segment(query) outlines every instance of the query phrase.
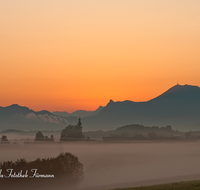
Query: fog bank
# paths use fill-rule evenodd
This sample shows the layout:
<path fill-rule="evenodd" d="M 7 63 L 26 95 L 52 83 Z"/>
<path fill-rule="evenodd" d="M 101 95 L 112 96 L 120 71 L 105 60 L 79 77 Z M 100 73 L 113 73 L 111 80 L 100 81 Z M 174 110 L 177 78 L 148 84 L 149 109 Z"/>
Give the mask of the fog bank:
<path fill-rule="evenodd" d="M 86 142 L 80 143 L 77 142 L 73 143 L 59 143 L 35 145 L 13 146 L 15 145 L 1 145 L 0 148 L 1 153 L 0 156 L 0 162 L 10 160 L 15 161 L 19 158 L 24 158 L 29 161 L 34 160 L 39 157 L 40 158 L 55 157 L 62 152 L 69 152 L 77 156 L 84 166 L 84 171 L 85 175 L 84 180 L 79 186 L 79 189 L 97 189 L 98 186 L 102 188 L 116 187 L 135 186 L 135 184 L 142 185 L 162 182 L 170 182 L 176 180 L 191 180 L 200 176 L 200 166 L 199 162 L 200 156 L 200 142 L 180 142 L 168 143 L 164 142 L 132 143 L 115 143 L 93 142 Z"/>

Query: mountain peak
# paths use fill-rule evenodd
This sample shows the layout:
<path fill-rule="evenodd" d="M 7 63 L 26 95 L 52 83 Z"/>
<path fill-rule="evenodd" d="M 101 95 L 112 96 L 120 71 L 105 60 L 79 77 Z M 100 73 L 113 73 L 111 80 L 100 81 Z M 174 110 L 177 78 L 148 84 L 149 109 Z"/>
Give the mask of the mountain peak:
<path fill-rule="evenodd" d="M 16 104 L 12 104 L 12 105 L 6 107 L 22 107 L 20 105 Z"/>
<path fill-rule="evenodd" d="M 114 102 L 111 98 L 109 102 L 110 103 L 114 103 Z"/>
<path fill-rule="evenodd" d="M 187 90 L 200 89 L 198 86 L 190 85 L 187 84 L 183 85 L 178 84 L 174 86 L 167 90 L 166 92 L 174 90 L 179 90 L 177 91 L 182 90 Z"/>
<path fill-rule="evenodd" d="M 114 103 L 114 102 L 111 98 L 107 105 L 110 105 Z"/>
<path fill-rule="evenodd" d="M 165 98 L 189 98 L 191 99 L 195 98 L 199 98 L 200 96 L 200 88 L 198 86 L 188 85 L 189 84 L 182 85 L 178 84 L 170 88 L 162 94 L 152 100 L 156 99 Z"/>
<path fill-rule="evenodd" d="M 13 104 L 4 108 L 7 109 L 28 109 L 29 111 L 29 108 L 25 106 L 21 106 L 17 104 Z"/>

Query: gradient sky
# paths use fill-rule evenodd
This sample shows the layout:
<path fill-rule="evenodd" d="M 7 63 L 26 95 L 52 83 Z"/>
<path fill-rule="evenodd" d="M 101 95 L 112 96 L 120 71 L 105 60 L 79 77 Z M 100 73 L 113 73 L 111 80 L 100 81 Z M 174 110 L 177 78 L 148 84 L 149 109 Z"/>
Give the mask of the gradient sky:
<path fill-rule="evenodd" d="M 97 109 L 100 105 L 105 106 L 110 100 L 119 101 L 127 100 L 138 101 L 146 101 L 157 96 L 177 83 L 182 84 L 200 85 L 200 0 L 57 0 L 0 0 L 0 106 L 6 106 L 16 103 L 30 108 L 34 110 L 65 111 L 71 112 L 78 109 L 91 110 Z"/>

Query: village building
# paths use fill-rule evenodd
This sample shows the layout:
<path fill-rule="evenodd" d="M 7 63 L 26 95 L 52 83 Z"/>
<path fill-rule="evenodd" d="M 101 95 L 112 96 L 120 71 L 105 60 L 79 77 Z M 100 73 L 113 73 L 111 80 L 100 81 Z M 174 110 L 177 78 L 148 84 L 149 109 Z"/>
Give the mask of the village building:
<path fill-rule="evenodd" d="M 81 140 L 85 140 L 85 138 L 82 132 L 82 125 L 80 117 L 79 120 L 77 124 L 78 125 L 69 125 L 64 129 L 61 131 L 61 135 L 60 140 L 62 141 Z"/>

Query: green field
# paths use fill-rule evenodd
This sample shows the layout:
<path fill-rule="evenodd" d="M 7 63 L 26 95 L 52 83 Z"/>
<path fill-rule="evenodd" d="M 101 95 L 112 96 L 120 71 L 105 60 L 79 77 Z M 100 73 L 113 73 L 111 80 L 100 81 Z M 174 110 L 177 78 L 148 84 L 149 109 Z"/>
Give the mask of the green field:
<path fill-rule="evenodd" d="M 175 183 L 163 184 L 159 185 L 147 186 L 136 187 L 128 188 L 122 188 L 112 189 L 115 190 L 200 190 L 200 180 L 196 181 L 180 182 Z"/>

